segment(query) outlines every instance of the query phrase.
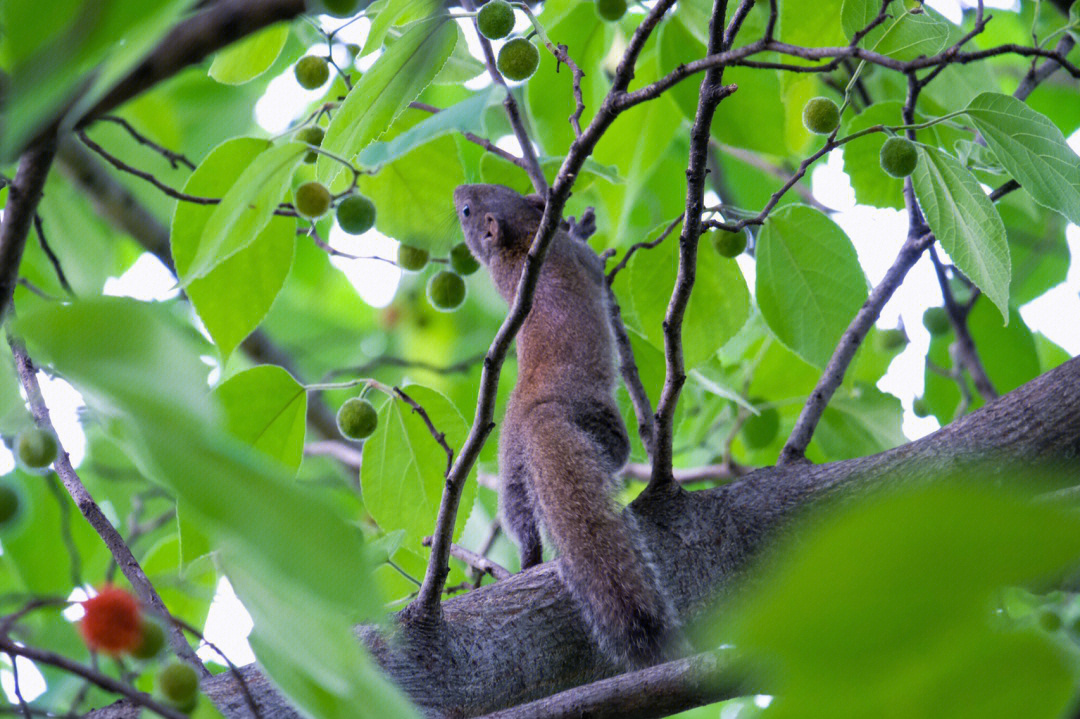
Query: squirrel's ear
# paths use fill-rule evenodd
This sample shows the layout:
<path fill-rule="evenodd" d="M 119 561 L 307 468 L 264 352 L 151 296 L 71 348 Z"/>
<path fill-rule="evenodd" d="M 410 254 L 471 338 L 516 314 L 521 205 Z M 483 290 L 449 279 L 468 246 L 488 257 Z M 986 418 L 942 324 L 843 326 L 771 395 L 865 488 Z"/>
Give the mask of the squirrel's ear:
<path fill-rule="evenodd" d="M 546 200 L 538 194 L 534 194 L 525 195 L 525 200 L 542 212 L 544 211 L 546 204 Z"/>
<path fill-rule="evenodd" d="M 491 213 L 486 213 L 483 221 L 485 234 L 489 241 L 496 246 L 502 243 L 503 239 L 503 234 L 498 219 Z"/>

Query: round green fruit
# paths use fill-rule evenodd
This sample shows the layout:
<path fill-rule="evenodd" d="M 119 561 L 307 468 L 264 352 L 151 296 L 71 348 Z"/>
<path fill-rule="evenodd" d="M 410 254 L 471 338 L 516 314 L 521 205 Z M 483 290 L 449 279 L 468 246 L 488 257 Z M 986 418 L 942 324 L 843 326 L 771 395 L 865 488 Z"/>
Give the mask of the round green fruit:
<path fill-rule="evenodd" d="M 615 22 L 622 18 L 627 9 L 627 5 L 626 0 L 596 0 L 596 10 L 598 15 L 603 19 L 610 22 Z"/>
<path fill-rule="evenodd" d="M 908 339 L 905 333 L 899 329 L 891 329 L 880 331 L 877 335 L 877 341 L 879 350 L 888 352 L 902 348 L 907 345 Z"/>
<path fill-rule="evenodd" d="M 354 59 L 358 56 L 361 51 L 361 45 L 354 43 L 349 43 L 346 45 L 346 49 L 352 59 Z"/>
<path fill-rule="evenodd" d="M 515 21 L 513 9 L 509 3 L 504 0 L 489 0 L 479 11 L 477 17 L 477 25 L 481 34 L 490 39 L 496 40 L 504 38 L 512 31 Z"/>
<path fill-rule="evenodd" d="M 913 405 L 913 411 L 916 417 L 923 418 L 931 415 L 931 409 L 926 399 L 922 397 L 914 398 Z"/>
<path fill-rule="evenodd" d="M 338 205 L 336 213 L 338 224 L 345 232 L 354 235 L 362 234 L 371 229 L 375 222 L 376 210 L 372 201 L 363 195 L 355 194 L 348 197 Z"/>
<path fill-rule="evenodd" d="M 711 240 L 714 247 L 721 256 L 728 258 L 733 258 L 745 251 L 747 244 L 746 236 L 744 232 L 731 232 L 721 229 L 712 233 Z"/>
<path fill-rule="evenodd" d="M 908 139 L 894 136 L 887 139 L 882 146 L 879 155 L 880 165 L 886 174 L 894 178 L 900 179 L 911 175 L 916 167 L 918 160 L 918 154 L 913 143 Z"/>
<path fill-rule="evenodd" d="M 342 405 L 337 414 L 337 422 L 339 430 L 344 437 L 354 440 L 363 440 L 372 435 L 377 426 L 377 412 L 371 403 L 366 400 L 357 397 L 346 400 Z"/>
<path fill-rule="evenodd" d="M 524 81 L 534 74 L 539 64 L 539 51 L 533 44 L 523 37 L 516 37 L 506 42 L 499 51 L 497 64 L 500 72 L 507 78 L 514 81 Z"/>
<path fill-rule="evenodd" d="M 450 263 L 453 271 L 462 276 L 468 276 L 479 270 L 480 264 L 475 258 L 468 247 L 465 243 L 459 243 L 452 248 L 450 252 Z"/>
<path fill-rule="evenodd" d="M 397 257 L 397 263 L 401 269 L 411 272 L 418 272 L 426 266 L 430 255 L 428 250 L 412 246 L 402 244 L 398 246 Z"/>
<path fill-rule="evenodd" d="M 315 147 L 320 147 L 325 134 L 322 128 L 315 126 L 310 126 L 304 128 L 297 132 L 296 136 L 296 140 Z M 310 164 L 316 161 L 318 153 L 312 150 L 305 155 L 304 162 Z"/>
<path fill-rule="evenodd" d="M 148 660 L 157 656 L 165 646 L 165 632 L 161 625 L 154 621 L 144 620 L 142 624 L 140 643 L 131 651 L 131 655 L 137 659 Z"/>
<path fill-rule="evenodd" d="M 444 270 L 432 275 L 427 286 L 427 293 L 429 301 L 434 308 L 441 311 L 452 311 L 463 303 L 466 293 L 466 286 L 462 277 L 452 271 Z"/>
<path fill-rule="evenodd" d="M 305 217 L 313 219 L 323 216 L 328 210 L 332 200 L 332 196 L 325 186 L 317 182 L 307 182 L 297 188 L 294 199 L 297 211 Z"/>
<path fill-rule="evenodd" d="M 944 307 L 931 307 L 924 313 L 923 320 L 923 324 L 933 337 L 941 336 L 945 334 L 950 330 L 951 326 L 947 312 Z"/>
<path fill-rule="evenodd" d="M 18 514 L 20 505 L 20 497 L 17 491 L 12 487 L 5 485 L 0 485 L 0 526 L 8 525 Z"/>
<path fill-rule="evenodd" d="M 198 678 L 194 670 L 189 665 L 173 662 L 161 670 L 157 676 L 157 686 L 162 696 L 172 704 L 181 708 L 194 707 L 198 693 Z"/>
<path fill-rule="evenodd" d="M 54 462 L 57 456 L 58 444 L 55 435 L 50 431 L 37 427 L 20 432 L 16 439 L 16 453 L 20 461 L 25 467 L 36 470 L 40 470 L 46 468 Z"/>
<path fill-rule="evenodd" d="M 305 56 L 298 61 L 294 68 L 295 77 L 300 86 L 308 90 L 313 90 L 322 86 L 329 77 L 329 68 L 325 58 L 314 56 Z"/>
<path fill-rule="evenodd" d="M 340 18 L 350 17 L 356 14 L 359 10 L 362 3 L 360 0 L 319 0 L 320 9 L 327 14 Z"/>
<path fill-rule="evenodd" d="M 779 413 L 777 409 L 772 407 L 767 407 L 760 410 L 758 414 L 750 416 L 744 423 L 742 429 L 744 443 L 751 449 L 761 449 L 772 443 L 779 431 Z M 763 403 L 763 400 L 757 399 L 750 402 L 756 406 Z"/>
<path fill-rule="evenodd" d="M 838 106 L 829 98 L 819 96 L 810 99 L 804 107 L 802 116 L 804 125 L 811 133 L 826 135 L 832 133 L 839 125 L 840 115 Z"/>

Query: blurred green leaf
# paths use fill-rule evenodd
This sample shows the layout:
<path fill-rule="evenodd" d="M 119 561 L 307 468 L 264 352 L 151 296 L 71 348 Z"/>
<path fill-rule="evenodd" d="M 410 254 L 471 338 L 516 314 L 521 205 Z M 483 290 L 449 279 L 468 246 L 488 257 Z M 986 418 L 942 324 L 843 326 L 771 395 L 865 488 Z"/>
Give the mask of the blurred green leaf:
<path fill-rule="evenodd" d="M 289 35 L 290 27 L 289 23 L 279 23 L 259 31 L 220 51 L 216 55 L 208 71 L 210 77 L 222 84 L 235 85 L 246 83 L 268 70 L 280 53 Z"/>
<path fill-rule="evenodd" d="M 294 471 L 298 469 L 302 460 L 306 423 L 307 397 L 306 390 L 286 370 L 274 365 L 260 365 L 234 375 L 215 388 L 214 393 L 224 410 L 227 425 L 235 437 L 278 460 Z"/>

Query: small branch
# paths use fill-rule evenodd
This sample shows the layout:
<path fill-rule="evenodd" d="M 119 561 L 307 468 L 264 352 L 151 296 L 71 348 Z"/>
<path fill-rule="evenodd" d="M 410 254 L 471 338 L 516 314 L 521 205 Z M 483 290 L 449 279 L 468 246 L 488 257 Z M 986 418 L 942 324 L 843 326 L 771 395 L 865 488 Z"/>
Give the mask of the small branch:
<path fill-rule="evenodd" d="M 548 38 L 543 26 L 537 19 L 528 5 L 523 2 L 515 5 L 525 13 L 548 51 L 556 58 L 556 73 L 559 69 L 559 63 L 565 64 L 572 72 L 572 90 L 575 101 L 575 111 L 568 118 L 577 138 L 582 135 L 580 120 L 585 108 L 581 87 L 581 82 L 584 76 L 578 65 L 571 59 L 567 51 L 567 46 L 562 44 L 556 45 Z"/>
<path fill-rule="evenodd" d="M 873 290 L 843 334 L 820 379 L 804 405 L 792 431 L 780 454 L 778 465 L 783 465 L 802 460 L 821 416 L 836 390 L 842 382 L 847 369 L 863 339 L 879 316 L 882 309 L 900 285 L 907 273 L 934 239 L 933 234 L 925 233 L 918 236 L 909 235 L 898 256 L 882 280 Z"/>
<path fill-rule="evenodd" d="M 745 679 L 736 668 L 729 651 L 718 654 L 705 653 L 605 679 L 564 691 L 549 697 L 486 715 L 479 719 L 576 719 L 583 716 L 592 719 L 649 719 L 669 716 L 695 707 L 746 694 Z"/>
<path fill-rule="evenodd" d="M 654 248 L 664 241 L 683 221 L 683 215 L 680 215 L 672 220 L 663 232 L 654 240 L 646 242 L 639 242 L 629 247 L 623 257 L 617 264 L 608 274 L 606 279 L 609 286 L 613 283 L 615 276 L 626 267 L 634 254 L 641 249 L 650 249 Z"/>
<path fill-rule="evenodd" d="M 56 500 L 60 516 L 62 540 L 69 556 L 71 581 L 74 588 L 83 586 L 81 554 L 75 542 L 72 530 L 70 502 L 67 495 L 54 474 L 50 474 L 46 479 L 47 486 Z"/>
<path fill-rule="evenodd" d="M 171 617 L 160 597 L 119 533 L 111 524 L 86 489 L 72 466 L 68 455 L 62 447 L 58 447 L 58 455 L 53 466 L 68 492 L 84 517 L 100 536 L 142 602 L 154 612 L 164 617 Z M 46 430 L 55 434 L 47 407 L 41 394 L 34 365 L 20 342 L 9 336 L 9 344 L 14 356 L 18 375 L 37 425 Z M 169 632 L 170 643 L 179 658 L 194 668 L 204 677 L 209 676 L 208 671 L 185 640 L 182 632 L 172 625 Z"/>
<path fill-rule="evenodd" d="M 1012 96 L 1023 102 L 1040 83 L 1061 68 L 1061 64 L 1053 59 L 1048 59 L 1036 69 L 1037 57 L 1032 63 L 1028 72 Z M 1062 57 L 1067 57 L 1075 45 L 1075 39 L 1067 33 L 1059 40 L 1054 52 Z"/>
<path fill-rule="evenodd" d="M 537 193 L 543 197 L 547 196 L 549 187 L 527 132 L 514 96 L 497 67 L 496 60 L 490 41 L 479 30 L 474 16 L 474 26 L 484 57 L 485 63 L 492 81 L 504 88 L 507 93 L 503 103 L 509 121 L 521 148 L 525 169 Z M 472 14 L 476 9 L 472 0 L 461 0 L 461 7 Z"/>
<path fill-rule="evenodd" d="M 467 131 L 463 131 L 462 134 L 467 140 L 484 148 L 489 152 L 493 153 L 519 167 L 529 173 L 529 167 L 525 159 L 498 147 L 488 139 L 479 136 Z M 435 114 L 442 111 L 441 109 L 431 105 L 417 101 L 410 102 L 410 107 Z"/>
<path fill-rule="evenodd" d="M 434 439 L 443 449 L 447 455 L 447 465 L 446 474 L 448 477 L 453 466 L 454 456 L 454 452 L 447 442 L 445 437 L 445 433 L 439 431 L 434 425 L 425 409 L 399 387 L 395 386 L 393 389 L 394 394 L 409 405 L 415 413 L 419 415 L 424 422 Z"/>
<path fill-rule="evenodd" d="M 638 433 L 644 447 L 649 456 L 653 456 L 655 445 L 655 422 L 651 402 L 641 380 L 627 330 L 622 320 L 621 309 L 610 285 L 605 288 L 608 296 L 609 319 L 614 338 L 619 361 L 620 372 L 631 400 L 638 423 Z"/>
<path fill-rule="evenodd" d="M 18 280 L 19 270 L 27 236 L 43 192 L 44 185 L 56 151 L 55 141 L 50 139 L 26 151 L 20 158 L 15 178 L 8 185 L 8 197 L 0 229 L 0 323 L 6 318 Z"/>
<path fill-rule="evenodd" d="M 779 179 L 786 181 L 790 179 L 791 174 L 783 168 L 776 165 L 763 158 L 757 153 L 721 143 L 714 138 L 710 140 L 712 146 L 724 154 L 731 156 Z M 805 203 L 824 213 L 833 213 L 837 211 L 825 205 L 815 198 L 810 188 L 800 183 L 796 183 L 792 187 L 799 195 Z"/>
<path fill-rule="evenodd" d="M 512 576 L 511 572 L 497 563 L 480 554 L 456 544 L 452 544 L 450 552 L 451 556 L 458 559 L 477 571 L 487 574 L 498 580 L 505 579 Z M 429 536 L 422 539 L 423 546 L 431 547 L 433 538 Z"/>
<path fill-rule="evenodd" d="M 304 456 L 329 456 L 350 467 L 359 470 L 362 464 L 362 452 L 343 442 L 335 440 L 325 440 L 304 444 Z"/>
<path fill-rule="evenodd" d="M 178 618 L 172 617 L 164 617 L 164 621 L 171 621 L 177 626 L 195 637 L 219 657 L 227 666 L 231 675 L 237 683 L 246 705 L 255 719 L 260 719 L 261 713 L 247 681 L 240 670 L 234 663 L 219 647 L 209 640 L 198 629 Z"/>
<path fill-rule="evenodd" d="M 680 484 L 691 484 L 701 482 L 726 482 L 737 478 L 745 474 L 746 470 L 739 466 L 728 463 L 724 463 L 685 469 L 673 469 L 674 481 Z M 626 464 L 621 473 L 623 478 L 635 481 L 648 481 L 652 473 L 652 465 L 640 463 Z"/>
<path fill-rule="evenodd" d="M 103 115 L 96 120 L 117 124 L 127 131 L 130 136 L 138 143 L 149 148 L 163 157 L 168 161 L 174 170 L 181 164 L 194 171 L 197 166 L 183 154 L 168 149 L 154 142 L 139 132 L 124 118 L 110 115 Z"/>
<path fill-rule="evenodd" d="M 439 374 L 449 374 L 464 373 L 469 371 L 484 358 L 484 355 L 477 355 L 449 365 L 438 365 L 421 360 L 413 360 L 391 356 L 380 356 L 360 365 L 332 370 L 325 375 L 322 382 L 328 382 L 342 376 L 349 375 L 365 376 L 384 366 L 419 369 Z"/>
<path fill-rule="evenodd" d="M 71 287 L 63 270 L 59 259 L 52 249 L 46 238 L 43 227 L 43 223 L 39 214 L 35 213 L 33 219 L 33 224 L 39 240 L 39 244 L 53 267 L 54 271 L 61 286 L 69 296 L 74 297 L 74 292 Z"/>

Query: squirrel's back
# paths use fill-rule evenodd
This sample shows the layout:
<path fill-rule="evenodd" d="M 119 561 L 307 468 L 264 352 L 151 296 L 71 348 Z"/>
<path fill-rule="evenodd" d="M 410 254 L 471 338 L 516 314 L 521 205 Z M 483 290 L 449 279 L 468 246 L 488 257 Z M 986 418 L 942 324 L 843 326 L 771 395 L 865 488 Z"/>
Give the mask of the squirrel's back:
<path fill-rule="evenodd" d="M 504 524 L 520 547 L 524 569 L 541 559 L 540 526 L 558 550 L 560 574 L 579 607 L 593 636 L 609 658 L 635 667 L 659 660 L 674 629 L 674 617 L 646 553 L 612 497 L 616 476 L 629 455 L 629 439 L 614 399 L 614 360 L 601 261 L 590 248 L 561 229 L 552 243 L 542 268 L 531 310 L 517 337 L 518 378 L 507 407 L 499 442 L 500 500 Z M 512 303 L 525 258 L 543 212 L 543 201 L 535 196 L 525 197 L 508 188 L 492 185 L 466 185 L 455 189 L 454 200 L 469 248 L 486 265 L 501 296 Z"/>

